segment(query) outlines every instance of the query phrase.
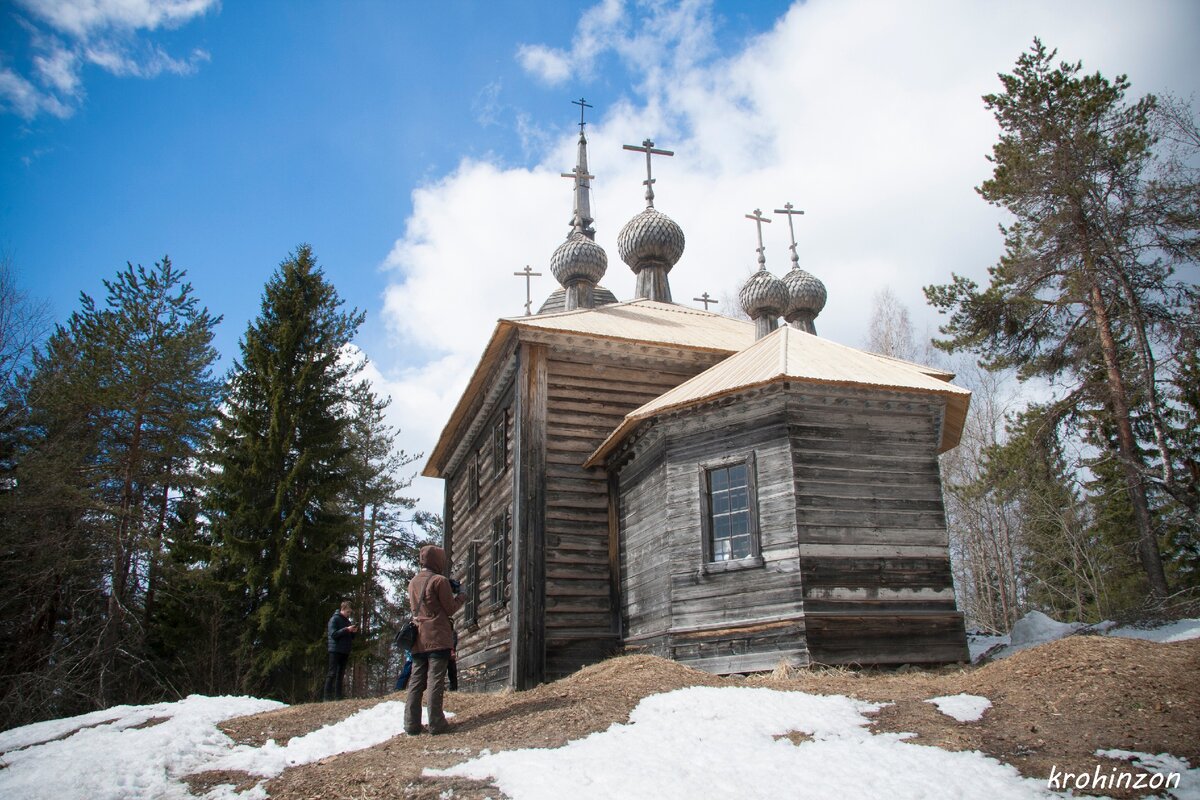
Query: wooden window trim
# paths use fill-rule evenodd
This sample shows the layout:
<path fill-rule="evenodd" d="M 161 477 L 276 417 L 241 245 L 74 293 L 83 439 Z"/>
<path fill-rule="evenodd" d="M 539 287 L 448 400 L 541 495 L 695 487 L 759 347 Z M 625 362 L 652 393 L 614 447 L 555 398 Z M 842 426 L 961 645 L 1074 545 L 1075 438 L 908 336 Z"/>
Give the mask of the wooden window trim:
<path fill-rule="evenodd" d="M 698 467 L 698 487 L 701 528 L 701 569 L 704 574 L 720 573 L 762 567 L 765 562 L 762 555 L 757 486 L 756 454 L 752 451 L 742 454 L 735 454 L 703 462 Z M 716 469 L 732 467 L 744 463 L 747 469 L 747 483 L 748 523 L 750 543 L 750 554 L 742 559 L 713 561 L 713 538 L 709 474 Z"/>
<path fill-rule="evenodd" d="M 479 461 L 478 454 L 474 454 L 469 460 L 467 472 L 468 491 L 467 504 L 468 510 L 473 510 L 480 503 L 481 487 Z"/>
<path fill-rule="evenodd" d="M 506 512 L 494 518 L 492 524 L 490 592 L 491 605 L 495 607 L 503 606 L 506 602 L 509 518 Z"/>
<path fill-rule="evenodd" d="M 502 410 L 499 418 L 492 430 L 492 463 L 493 477 L 498 478 L 507 473 L 508 463 L 508 439 L 507 426 L 508 412 L 507 408 Z"/>
<path fill-rule="evenodd" d="M 467 600 L 463 607 L 464 611 L 464 624 L 469 627 L 477 624 L 478 620 L 479 601 L 478 578 L 478 546 L 477 542 L 470 542 L 467 550 L 465 583 L 467 592 Z"/>

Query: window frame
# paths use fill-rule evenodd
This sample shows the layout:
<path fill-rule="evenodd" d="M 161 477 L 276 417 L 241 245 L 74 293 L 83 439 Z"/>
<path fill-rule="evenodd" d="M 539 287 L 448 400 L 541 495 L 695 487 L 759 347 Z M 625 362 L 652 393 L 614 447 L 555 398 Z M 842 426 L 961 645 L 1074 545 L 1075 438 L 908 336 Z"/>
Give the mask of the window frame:
<path fill-rule="evenodd" d="M 501 606 L 506 603 L 508 548 L 508 541 L 510 529 L 509 515 L 506 511 L 493 518 L 492 525 L 490 555 L 490 601 L 492 606 Z"/>
<path fill-rule="evenodd" d="M 479 505 L 481 496 L 481 485 L 480 470 L 478 453 L 473 453 L 469 459 L 467 467 L 467 511 L 473 510 Z"/>
<path fill-rule="evenodd" d="M 470 542 L 467 548 L 467 552 L 464 581 L 467 592 L 467 598 L 463 608 L 463 617 L 464 625 L 469 627 L 478 624 L 479 599 L 478 584 L 478 543 Z"/>
<path fill-rule="evenodd" d="M 508 409 L 504 408 L 501 412 L 497 421 L 492 429 L 491 454 L 493 477 L 498 478 L 507 472 L 508 466 L 507 450 L 508 442 L 507 429 Z"/>
<path fill-rule="evenodd" d="M 716 573 L 763 566 L 761 531 L 759 516 L 757 484 L 757 461 L 755 451 L 733 454 L 700 463 L 698 467 L 698 479 L 701 538 L 701 566 L 704 573 Z M 750 554 L 737 559 L 714 560 L 714 530 L 712 510 L 711 475 L 714 471 L 733 467 L 744 463 L 747 473 L 747 521 L 750 544 Z"/>

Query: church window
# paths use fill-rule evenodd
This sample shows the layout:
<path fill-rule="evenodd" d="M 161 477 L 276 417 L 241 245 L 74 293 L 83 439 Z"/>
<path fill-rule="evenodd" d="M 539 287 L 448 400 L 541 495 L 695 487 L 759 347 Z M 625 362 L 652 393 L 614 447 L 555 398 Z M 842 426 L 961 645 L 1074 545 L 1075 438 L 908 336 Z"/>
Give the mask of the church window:
<path fill-rule="evenodd" d="M 498 477 L 507 469 L 507 410 L 504 410 L 493 428 L 492 441 L 492 454 L 493 474 Z"/>
<path fill-rule="evenodd" d="M 470 457 L 468 465 L 467 487 L 468 495 L 467 504 L 468 510 L 473 509 L 478 505 L 480 498 L 480 487 L 479 460 L 477 456 Z"/>
<path fill-rule="evenodd" d="M 703 519 L 705 560 L 712 563 L 734 561 L 756 557 L 760 554 L 756 519 L 757 515 L 754 479 L 754 458 L 708 465 L 703 470 Z"/>
<path fill-rule="evenodd" d="M 467 593 L 467 598 L 464 608 L 464 623 L 468 626 L 476 624 L 478 617 L 478 544 L 473 542 L 468 545 L 464 582 Z"/>
<path fill-rule="evenodd" d="M 509 527 L 507 514 L 501 514 L 493 520 L 492 529 L 491 552 L 491 604 L 500 605 L 505 602 L 505 594 L 507 571 L 507 546 Z"/>

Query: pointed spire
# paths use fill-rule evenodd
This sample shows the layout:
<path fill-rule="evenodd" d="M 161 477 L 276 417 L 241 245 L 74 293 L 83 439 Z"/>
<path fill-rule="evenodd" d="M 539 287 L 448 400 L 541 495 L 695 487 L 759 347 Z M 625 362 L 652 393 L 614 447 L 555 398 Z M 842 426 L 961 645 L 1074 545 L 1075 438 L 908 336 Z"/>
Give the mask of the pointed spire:
<path fill-rule="evenodd" d="M 570 172 L 559 175 L 575 179 L 575 190 L 573 216 L 570 224 L 573 232 L 577 231 L 594 241 L 595 233 L 590 207 L 590 181 L 596 177 L 588 172 L 587 153 L 587 141 L 585 133 L 586 124 L 584 117 L 585 109 L 594 107 L 582 98 L 572 103 L 580 106 L 580 133 L 578 143 L 576 167 Z"/>

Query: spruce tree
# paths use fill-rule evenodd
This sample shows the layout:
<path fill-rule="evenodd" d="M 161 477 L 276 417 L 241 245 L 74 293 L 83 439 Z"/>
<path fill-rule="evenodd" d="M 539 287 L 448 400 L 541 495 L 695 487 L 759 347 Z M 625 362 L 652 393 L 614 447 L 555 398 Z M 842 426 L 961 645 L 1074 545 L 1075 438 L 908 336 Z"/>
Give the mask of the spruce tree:
<path fill-rule="evenodd" d="M 209 513 L 221 561 L 220 569 L 235 595 L 236 646 L 234 655 L 243 690 L 288 701 L 307 700 L 315 694 L 324 669 L 325 625 L 338 600 L 353 590 L 353 569 L 346 556 L 355 529 L 342 498 L 350 476 L 347 439 L 350 393 L 359 364 L 347 349 L 364 316 L 356 310 L 346 312 L 334 287 L 326 279 L 308 245 L 301 245 L 278 269 L 265 286 L 260 314 L 249 326 L 240 344 L 241 356 L 233 368 L 215 440 Z"/>

